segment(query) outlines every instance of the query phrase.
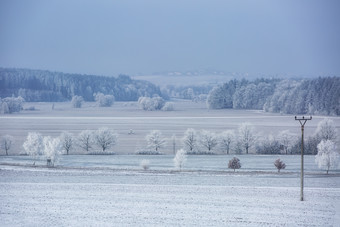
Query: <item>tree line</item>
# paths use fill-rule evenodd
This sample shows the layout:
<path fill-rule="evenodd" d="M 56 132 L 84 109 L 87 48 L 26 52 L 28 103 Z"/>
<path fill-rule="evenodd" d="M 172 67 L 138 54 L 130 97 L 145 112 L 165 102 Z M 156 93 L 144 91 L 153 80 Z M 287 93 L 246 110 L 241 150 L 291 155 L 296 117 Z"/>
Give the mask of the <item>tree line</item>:
<path fill-rule="evenodd" d="M 184 149 L 187 154 L 247 154 L 251 153 L 262 154 L 299 154 L 301 150 L 301 142 L 300 137 L 286 130 L 279 132 L 276 136 L 272 135 L 262 136 L 255 128 L 252 124 L 244 122 L 235 130 L 228 130 L 218 133 L 205 130 L 198 131 L 192 128 L 188 128 L 184 133 L 179 144 L 175 134 L 170 138 L 165 138 L 159 130 L 154 130 L 145 136 L 147 146 L 137 148 L 135 154 L 161 154 L 162 149 L 166 146 L 167 142 L 171 141 L 174 154 L 179 146 Z M 63 149 L 65 154 L 69 154 L 70 151 L 76 149 L 76 145 L 86 153 L 101 153 L 105 154 L 112 145 L 116 144 L 118 140 L 117 133 L 106 128 L 101 128 L 96 131 L 91 131 L 87 130 L 83 131 L 77 136 L 67 132 L 63 132 L 59 139 L 66 144 Z M 305 154 L 310 154 L 315 155 L 318 153 L 317 146 L 323 141 L 332 141 L 335 145 L 337 141 L 337 131 L 333 121 L 326 117 L 323 121 L 319 122 L 316 130 L 313 135 L 305 138 Z M 13 137 L 6 135 L 1 140 L 1 146 L 7 155 L 14 141 Z M 130 130 L 129 135 L 134 134 L 133 130 Z M 28 135 L 27 140 L 32 141 Z"/>
<path fill-rule="evenodd" d="M 137 101 L 140 96 L 150 96 L 155 95 L 162 96 L 160 89 L 155 85 L 146 81 L 134 80 L 125 75 L 119 75 L 117 78 L 111 77 L 91 75 L 71 74 L 41 70 L 19 69 L 0 68 L 0 97 L 4 98 L 6 97 L 19 96 L 28 102 L 38 101 L 53 102 L 71 100 L 73 96 L 80 96 L 86 101 L 94 101 L 94 94 L 98 93 L 102 93 L 106 95 L 113 95 L 117 101 Z"/>
<path fill-rule="evenodd" d="M 213 88 L 209 93 L 207 100 L 208 107 L 212 109 L 224 109 L 228 108 L 241 109 L 255 109 L 264 110 L 268 112 L 274 112 L 288 114 L 313 114 L 336 115 L 340 115 L 340 77 L 320 77 L 320 78 L 305 80 L 291 80 L 269 79 L 258 79 L 254 81 L 242 80 L 232 80 L 220 86 Z"/>
<path fill-rule="evenodd" d="M 182 147 L 177 150 L 176 145 L 176 136 L 171 137 L 175 155 L 174 160 L 175 167 L 181 170 L 186 160 L 187 155 L 202 154 L 214 154 L 219 150 L 226 154 L 247 154 L 254 151 L 261 154 L 280 154 L 299 153 L 301 148 L 294 150 L 294 143 L 301 145 L 298 141 L 294 141 L 293 136 L 286 131 L 279 133 L 277 138 L 269 137 L 261 141 L 257 141 L 257 136 L 253 126 L 248 123 L 244 123 L 239 126 L 237 132 L 230 130 L 218 134 L 203 130 L 198 132 L 194 129 L 188 128 L 181 139 Z M 43 136 L 39 133 L 35 132 L 28 133 L 26 140 L 23 145 L 24 150 L 24 154 L 34 157 L 34 162 L 41 157 L 46 160 L 48 166 L 53 166 L 58 160 L 60 155 L 64 154 L 68 155 L 78 147 L 88 154 L 112 154 L 112 147 L 116 145 L 118 141 L 118 134 L 113 130 L 104 127 L 95 131 L 85 130 L 81 132 L 76 136 L 68 132 L 62 132 L 60 136 L 55 138 L 48 136 Z M 336 145 L 337 131 L 332 120 L 326 118 L 318 124 L 317 128 L 313 136 L 307 139 L 306 153 L 315 155 L 315 161 L 321 169 L 325 169 L 327 173 L 332 169 L 336 169 L 339 163 L 340 158 Z M 136 150 L 136 154 L 162 154 L 160 150 L 164 148 L 167 142 L 166 139 L 159 130 L 154 130 L 145 136 L 145 139 L 147 144 L 145 148 Z M 1 141 L 1 146 L 5 151 L 7 156 L 14 140 L 10 135 L 5 135 Z M 235 169 L 241 168 L 241 164 L 239 159 L 235 157 L 228 162 L 228 168 Z M 278 158 L 274 163 L 279 172 L 286 167 L 285 163 Z M 141 165 L 145 170 L 149 168 L 150 160 L 143 160 Z M 312 139 L 313 143 L 308 144 Z"/>

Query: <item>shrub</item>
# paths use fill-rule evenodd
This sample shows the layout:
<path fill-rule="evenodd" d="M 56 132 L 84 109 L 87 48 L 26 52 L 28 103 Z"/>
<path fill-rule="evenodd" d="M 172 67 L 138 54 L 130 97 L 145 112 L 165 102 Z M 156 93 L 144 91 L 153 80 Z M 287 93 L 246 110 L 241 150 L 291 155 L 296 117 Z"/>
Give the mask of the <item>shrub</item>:
<path fill-rule="evenodd" d="M 233 169 L 234 169 L 234 173 L 236 169 L 240 169 L 241 168 L 241 164 L 239 159 L 236 157 L 232 158 L 234 159 L 229 160 L 228 167 L 228 168 Z"/>
<path fill-rule="evenodd" d="M 150 161 L 146 159 L 142 159 L 144 160 L 141 160 L 140 165 L 144 170 L 148 170 L 150 167 Z"/>
<path fill-rule="evenodd" d="M 275 166 L 278 170 L 279 173 L 281 169 L 285 169 L 286 165 L 284 162 L 279 159 L 277 159 L 274 163 Z"/>

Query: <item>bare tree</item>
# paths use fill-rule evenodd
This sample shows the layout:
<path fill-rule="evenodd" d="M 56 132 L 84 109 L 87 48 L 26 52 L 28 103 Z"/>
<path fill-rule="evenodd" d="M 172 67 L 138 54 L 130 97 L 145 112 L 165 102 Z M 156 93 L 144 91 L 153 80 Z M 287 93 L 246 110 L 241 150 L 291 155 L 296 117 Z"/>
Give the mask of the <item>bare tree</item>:
<path fill-rule="evenodd" d="M 184 146 L 189 153 L 193 153 L 193 152 L 197 147 L 197 135 L 196 130 L 192 128 L 188 128 L 186 131 L 182 140 L 183 140 Z"/>
<path fill-rule="evenodd" d="M 220 145 L 224 153 L 226 151 L 227 154 L 229 154 L 231 149 L 231 145 L 235 137 L 235 134 L 233 130 L 229 130 L 222 132 L 219 137 Z"/>
<path fill-rule="evenodd" d="M 114 131 L 109 129 L 105 127 L 99 129 L 95 132 L 94 139 L 96 144 L 101 148 L 103 153 L 109 148 L 113 146 L 117 143 L 118 137 L 118 136 Z"/>
<path fill-rule="evenodd" d="M 70 151 L 73 147 L 74 142 L 74 138 L 73 134 L 65 131 L 66 132 L 62 132 L 60 136 L 60 141 L 62 145 L 62 148 L 66 153 L 68 156 Z"/>
<path fill-rule="evenodd" d="M 252 125 L 252 124 L 246 122 L 246 123 L 241 124 L 239 128 L 238 129 L 239 137 L 239 141 L 242 147 L 245 149 L 247 155 L 249 153 L 249 149 L 255 144 L 256 137 L 255 139 L 254 132 L 254 128 Z"/>
<path fill-rule="evenodd" d="M 157 153 L 159 149 L 165 146 L 166 142 L 162 135 L 162 133 L 158 130 L 154 130 L 150 132 L 145 138 L 147 142 L 147 146 L 150 148 L 153 148 Z"/>
<path fill-rule="evenodd" d="M 233 157 L 230 161 L 229 159 L 228 168 L 235 170 L 234 171 L 234 173 L 236 169 L 240 169 L 241 168 L 241 164 L 239 159 L 237 157 Z"/>
<path fill-rule="evenodd" d="M 284 162 L 279 159 L 277 159 L 274 163 L 275 166 L 278 170 L 279 173 L 281 169 L 285 169 L 286 165 Z"/>
<path fill-rule="evenodd" d="M 4 149 L 7 156 L 8 154 L 8 152 L 11 148 L 14 142 L 14 138 L 13 137 L 9 135 L 5 135 L 5 137 L 4 135 L 1 141 L 1 145 L 2 149 Z"/>
<path fill-rule="evenodd" d="M 212 153 L 212 151 L 216 146 L 218 143 L 216 134 L 209 131 L 203 130 L 202 130 L 200 134 L 200 137 L 199 141 L 201 145 L 201 146 L 205 147 L 208 151 L 208 153 Z"/>

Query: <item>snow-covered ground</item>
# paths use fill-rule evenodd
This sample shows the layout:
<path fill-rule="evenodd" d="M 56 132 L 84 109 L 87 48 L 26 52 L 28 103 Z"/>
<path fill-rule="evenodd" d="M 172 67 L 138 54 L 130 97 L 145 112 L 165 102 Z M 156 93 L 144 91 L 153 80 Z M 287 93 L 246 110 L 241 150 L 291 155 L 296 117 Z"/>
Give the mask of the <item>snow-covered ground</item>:
<path fill-rule="evenodd" d="M 156 111 L 148 112 L 140 110 L 135 102 L 129 103 L 115 103 L 113 107 L 107 108 L 94 107 L 95 103 L 86 103 L 82 109 L 71 108 L 69 103 L 56 103 L 52 111 L 50 103 L 25 103 L 36 107 L 37 111 L 26 111 L 16 114 L 0 116 L 0 136 L 7 134 L 12 135 L 15 139 L 10 155 L 20 153 L 28 132 L 34 131 L 48 136 L 59 136 L 62 131 L 70 131 L 76 135 L 84 129 L 94 130 L 104 126 L 117 131 L 120 139 L 112 151 L 122 154 L 130 154 L 135 152 L 137 148 L 145 147 L 145 136 L 152 130 L 160 130 L 167 139 L 168 145 L 161 151 L 169 155 L 153 156 L 117 155 L 104 156 L 80 155 L 62 156 L 56 168 L 45 168 L 46 160 L 36 160 L 36 167 L 32 167 L 34 160 L 26 156 L 0 156 L 0 226 L 199 226 L 340 226 L 340 170 L 331 171 L 329 175 L 318 169 L 313 156 L 305 156 L 305 201 L 300 202 L 300 177 L 299 172 L 300 156 L 275 155 L 271 156 L 245 155 L 238 156 L 243 167 L 235 172 L 226 168 L 228 161 L 234 155 L 189 156 L 182 172 L 175 171 L 173 163 L 172 135 L 177 135 L 176 148 L 182 148 L 181 139 L 186 129 L 206 130 L 218 133 L 230 129 L 236 129 L 243 121 L 251 122 L 255 127 L 259 137 L 270 134 L 275 135 L 279 132 L 288 129 L 299 137 L 300 127 L 294 116 L 264 113 L 260 111 L 230 110 L 207 110 L 204 103 L 195 103 L 183 101 L 174 103 L 176 110 L 171 112 Z M 306 136 L 313 134 L 317 125 L 324 117 L 315 116 L 305 129 Z M 278 157 L 286 163 L 287 167 L 279 175 L 273 164 Z M 148 159 L 150 163 L 150 170 L 144 172 L 140 166 L 141 159 Z M 340 117 L 332 117 L 338 129 L 340 125 Z M 78 154 L 82 151 L 76 150 L 71 154 Z M 128 134 L 131 128 L 135 134 Z"/>
<path fill-rule="evenodd" d="M 241 123 L 248 122 L 254 125 L 256 131 L 256 135 L 260 140 L 269 135 L 275 135 L 284 130 L 289 130 L 299 138 L 301 133 L 300 124 L 295 120 L 293 115 L 284 115 L 268 113 L 252 110 L 235 110 L 231 109 L 213 110 L 206 109 L 206 103 L 196 103 L 185 100 L 179 100 L 174 103 L 175 107 L 175 111 L 147 111 L 141 110 L 136 102 L 117 102 L 111 107 L 97 107 L 95 103 L 85 103 L 82 108 L 72 108 L 70 102 L 60 103 L 55 103 L 53 111 L 51 107 L 53 103 L 25 103 L 25 108 L 33 106 L 38 110 L 34 111 L 25 111 L 8 115 L 0 115 L 0 136 L 8 134 L 15 138 L 13 148 L 8 152 L 11 154 L 18 154 L 24 150 L 22 146 L 29 132 L 38 132 L 45 136 L 57 137 L 64 131 L 72 132 L 75 136 L 84 130 L 96 130 L 101 127 L 107 127 L 117 132 L 119 136 L 117 145 L 113 147 L 110 151 L 120 154 L 132 154 L 141 148 L 145 148 L 146 144 L 145 136 L 153 130 L 160 130 L 165 138 L 167 142 L 166 146 L 159 151 L 169 154 L 173 153 L 172 140 L 173 135 L 175 135 L 177 148 L 182 147 L 182 139 L 185 131 L 189 128 L 193 128 L 198 131 L 205 130 L 217 133 L 232 129 L 237 130 Z M 306 138 L 314 133 L 318 122 L 324 119 L 324 116 L 313 116 L 313 120 L 306 124 L 305 129 L 305 134 Z M 335 122 L 336 128 L 340 131 L 340 117 L 329 117 Z M 79 147 L 70 152 L 73 154 L 85 153 Z M 129 134 L 130 130 L 133 130 L 134 134 Z"/>
<path fill-rule="evenodd" d="M 286 158 L 287 169 L 278 174 L 273 167 L 271 160 L 277 156 L 249 156 L 240 156 L 244 169 L 237 170 L 236 173 L 221 166 L 222 162 L 217 161 L 225 156 L 195 156 L 188 159 L 187 168 L 182 172 L 174 171 L 170 164 L 171 156 L 140 156 L 151 160 L 149 171 L 144 171 L 139 167 L 133 168 L 133 163 L 137 164 L 138 156 L 64 156 L 57 168 L 31 167 L 25 165 L 29 160 L 24 157 L 13 157 L 12 164 L 21 158 L 25 159 L 19 166 L 7 165 L 0 165 L 0 214 L 1 226 L 194 226 L 340 226 L 340 178 L 339 171 L 333 171 L 328 176 L 317 170 L 311 156 L 305 157 L 306 167 L 305 188 L 304 193 L 305 201 L 299 201 L 300 196 L 298 162 L 298 156 L 290 156 Z M 109 159 L 119 159 L 119 163 L 127 162 L 122 167 L 105 164 L 101 167 L 90 164 Z M 73 162 L 79 157 L 87 157 L 77 162 Z M 202 164 L 208 168 L 200 167 L 196 166 Z M 212 163 L 216 163 L 216 167 L 212 167 Z M 1 157 L 2 163 L 5 157 Z"/>

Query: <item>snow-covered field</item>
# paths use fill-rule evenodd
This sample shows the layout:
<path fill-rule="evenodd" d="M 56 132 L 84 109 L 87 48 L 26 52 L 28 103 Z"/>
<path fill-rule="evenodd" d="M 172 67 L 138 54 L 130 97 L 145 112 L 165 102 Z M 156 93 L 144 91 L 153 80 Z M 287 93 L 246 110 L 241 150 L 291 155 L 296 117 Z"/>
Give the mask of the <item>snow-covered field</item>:
<path fill-rule="evenodd" d="M 205 103 L 194 103 L 190 101 L 181 100 L 175 102 L 175 111 L 163 112 L 165 111 L 144 111 L 139 108 L 136 102 L 117 102 L 111 107 L 96 107 L 94 103 L 85 103 L 81 109 L 72 108 L 70 103 L 54 103 L 54 108 L 52 111 L 52 103 L 25 103 L 25 108 L 33 106 L 38 110 L 32 111 L 24 111 L 9 115 L 4 115 L 0 116 L 0 136 L 8 134 L 15 138 L 14 148 L 9 151 L 10 154 L 18 154 L 23 150 L 22 145 L 27 136 L 28 132 L 38 132 L 44 135 L 55 136 L 59 136 L 61 132 L 68 131 L 76 135 L 85 130 L 96 130 L 101 127 L 108 127 L 116 131 L 119 136 L 118 144 L 112 148 L 112 151 L 119 154 L 130 154 L 141 148 L 145 148 L 146 144 L 145 137 L 151 130 L 160 130 L 167 141 L 167 146 L 160 151 L 169 154 L 173 153 L 172 144 L 172 136 L 175 134 L 177 147 L 181 146 L 181 139 L 188 128 L 193 128 L 198 131 L 202 130 L 206 130 L 217 133 L 231 129 L 237 129 L 242 122 L 249 122 L 255 126 L 256 132 L 259 139 L 270 134 L 277 135 L 280 131 L 287 130 L 296 134 L 298 139 L 301 133 L 299 122 L 295 121 L 293 115 L 285 115 L 266 113 L 259 111 L 235 110 L 210 110 L 206 108 Z M 308 123 L 305 128 L 306 137 L 313 134 L 317 125 L 324 117 L 320 116 L 313 116 L 313 120 Z M 340 131 L 340 117 L 331 117 L 339 131 Z M 79 148 L 71 152 L 74 154 L 84 152 Z M 128 134 L 132 128 L 134 134 Z"/>
<path fill-rule="evenodd" d="M 32 166 L 34 160 L 27 156 L 0 156 L 0 226 L 199 226 L 340 226 L 340 170 L 331 171 L 329 175 L 318 169 L 313 156 L 305 156 L 305 201 L 300 202 L 300 156 L 271 156 L 243 155 L 239 156 L 243 168 L 234 172 L 227 168 L 227 162 L 234 155 L 189 156 L 182 173 L 174 169 L 171 137 L 175 134 L 177 139 L 176 148 L 181 148 L 180 140 L 186 128 L 203 129 L 218 133 L 230 129 L 236 129 L 243 122 L 251 122 L 255 127 L 259 137 L 270 134 L 275 135 L 279 132 L 288 129 L 299 137 L 300 131 L 299 123 L 294 120 L 294 116 L 264 113 L 260 111 L 228 110 L 208 110 L 203 103 L 175 102 L 176 111 L 168 112 L 157 111 L 149 112 L 140 110 L 135 102 L 129 103 L 115 103 L 113 107 L 107 108 L 94 107 L 95 103 L 86 103 L 82 109 L 71 108 L 69 103 L 55 103 L 53 111 L 50 103 L 26 103 L 24 107 L 35 106 L 36 111 L 26 111 L 16 114 L 0 116 L 0 136 L 8 134 L 15 138 L 15 144 L 8 153 L 19 154 L 28 132 L 34 131 L 48 136 L 59 136 L 62 131 L 68 131 L 76 135 L 84 129 L 95 130 L 104 126 L 116 130 L 119 135 L 119 142 L 112 150 L 119 154 L 132 154 L 137 148 L 146 146 L 145 135 L 152 130 L 160 130 L 167 139 L 169 144 L 161 151 L 169 155 L 153 156 L 121 155 L 98 156 L 88 155 L 78 155 L 62 156 L 56 168 L 46 168 L 43 160 L 36 161 L 36 167 Z M 306 125 L 305 131 L 307 136 L 313 133 L 322 116 L 313 116 L 313 120 Z M 279 157 L 288 165 L 280 174 L 276 172 L 273 162 Z M 139 166 L 142 159 L 150 159 L 150 170 L 145 171 Z M 331 117 L 339 131 L 340 118 Z M 131 129 L 135 132 L 131 135 L 127 134 Z M 81 153 L 78 149 L 71 154 Z"/>
<path fill-rule="evenodd" d="M 299 174 L 292 172 L 288 174 L 267 173 L 222 171 L 224 172 L 194 171 L 175 172 L 167 171 L 143 171 L 96 169 L 91 168 L 79 169 L 66 169 L 60 168 L 52 169 L 17 166 L 0 166 L 0 214 L 1 226 L 194 226 L 339 226 L 340 220 L 340 175 L 334 173 L 327 177 L 319 174 L 310 174 L 306 175 L 305 201 L 299 201 Z"/>
<path fill-rule="evenodd" d="M 32 160 L 27 157 L 1 157 L 0 163 L 9 163 L 13 165 L 0 165 L 0 214 L 1 226 L 194 226 L 340 226 L 340 174 L 338 170 L 326 175 L 317 169 L 312 156 L 305 156 L 305 201 L 300 202 L 299 156 L 282 156 L 288 167 L 279 174 L 275 169 L 273 163 L 277 156 L 240 156 L 242 168 L 234 172 L 226 168 L 226 162 L 232 156 L 189 156 L 183 172 L 174 171 L 172 156 L 114 156 L 63 156 L 57 168 L 31 167 Z M 150 171 L 144 171 L 137 165 L 142 158 L 150 160 Z"/>

